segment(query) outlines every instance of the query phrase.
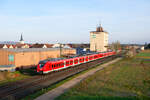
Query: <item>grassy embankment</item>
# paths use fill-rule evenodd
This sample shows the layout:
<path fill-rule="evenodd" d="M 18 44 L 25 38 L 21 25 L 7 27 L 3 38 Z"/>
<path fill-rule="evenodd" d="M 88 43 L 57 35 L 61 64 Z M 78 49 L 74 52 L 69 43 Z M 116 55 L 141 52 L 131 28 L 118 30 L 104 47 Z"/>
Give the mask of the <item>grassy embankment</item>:
<path fill-rule="evenodd" d="M 9 72 L 5 71 L 4 72 L 0 72 L 0 85 L 2 85 L 10 82 L 14 82 L 18 80 L 20 80 L 31 77 L 31 76 L 36 75 L 36 73 L 35 69 L 26 69 L 22 70 L 13 72 Z"/>
<path fill-rule="evenodd" d="M 132 58 L 126 58 L 116 63 L 111 65 L 103 70 L 99 71 L 93 75 L 84 80 L 75 86 L 67 92 L 60 96 L 61 97 L 56 98 L 56 100 L 150 100 L 150 51 L 144 51 Z"/>

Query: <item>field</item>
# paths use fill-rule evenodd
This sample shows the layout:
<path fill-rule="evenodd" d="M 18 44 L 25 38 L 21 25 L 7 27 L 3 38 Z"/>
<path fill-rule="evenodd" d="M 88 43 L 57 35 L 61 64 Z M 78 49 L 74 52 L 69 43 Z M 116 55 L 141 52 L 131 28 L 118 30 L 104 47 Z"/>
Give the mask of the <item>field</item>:
<path fill-rule="evenodd" d="M 66 92 L 62 95 L 59 97 L 55 99 L 58 100 L 150 100 L 150 55 L 150 51 L 146 51 L 139 53 L 139 54 L 132 58 L 125 58 L 120 61 L 116 63 L 111 65 L 103 70 L 99 71 L 93 75 L 89 77 L 73 87 L 73 88 Z"/>
<path fill-rule="evenodd" d="M 136 57 L 141 58 L 150 58 L 150 50 L 146 50 L 138 54 L 137 55 Z"/>

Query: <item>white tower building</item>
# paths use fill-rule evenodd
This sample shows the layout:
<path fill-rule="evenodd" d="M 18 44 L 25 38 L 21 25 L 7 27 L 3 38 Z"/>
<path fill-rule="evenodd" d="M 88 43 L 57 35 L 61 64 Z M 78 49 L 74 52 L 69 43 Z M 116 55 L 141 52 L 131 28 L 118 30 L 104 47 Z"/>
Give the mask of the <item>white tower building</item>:
<path fill-rule="evenodd" d="M 108 43 L 108 32 L 104 31 L 101 25 L 99 25 L 96 29 L 96 31 L 94 31 L 90 32 L 90 49 L 91 51 L 102 52 L 107 51 Z"/>

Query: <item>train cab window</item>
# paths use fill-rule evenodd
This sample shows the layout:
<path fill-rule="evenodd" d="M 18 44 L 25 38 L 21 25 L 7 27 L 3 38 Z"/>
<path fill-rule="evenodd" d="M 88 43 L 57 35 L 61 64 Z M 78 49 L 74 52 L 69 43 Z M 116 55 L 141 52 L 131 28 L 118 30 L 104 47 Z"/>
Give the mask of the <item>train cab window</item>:
<path fill-rule="evenodd" d="M 40 68 L 44 67 L 45 64 L 39 64 Z"/>
<path fill-rule="evenodd" d="M 44 67 L 44 66 L 46 63 L 42 61 L 40 63 L 39 61 L 39 66 L 40 68 Z"/>

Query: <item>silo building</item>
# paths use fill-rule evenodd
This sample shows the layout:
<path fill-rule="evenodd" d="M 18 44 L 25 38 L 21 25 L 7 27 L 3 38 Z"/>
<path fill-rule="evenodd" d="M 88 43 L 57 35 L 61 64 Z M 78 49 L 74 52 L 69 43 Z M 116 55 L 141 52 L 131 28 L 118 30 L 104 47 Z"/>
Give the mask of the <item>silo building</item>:
<path fill-rule="evenodd" d="M 108 43 L 108 32 L 104 31 L 101 25 L 99 25 L 96 29 L 96 31 L 91 31 L 90 34 L 90 51 L 101 52 L 107 51 Z"/>

